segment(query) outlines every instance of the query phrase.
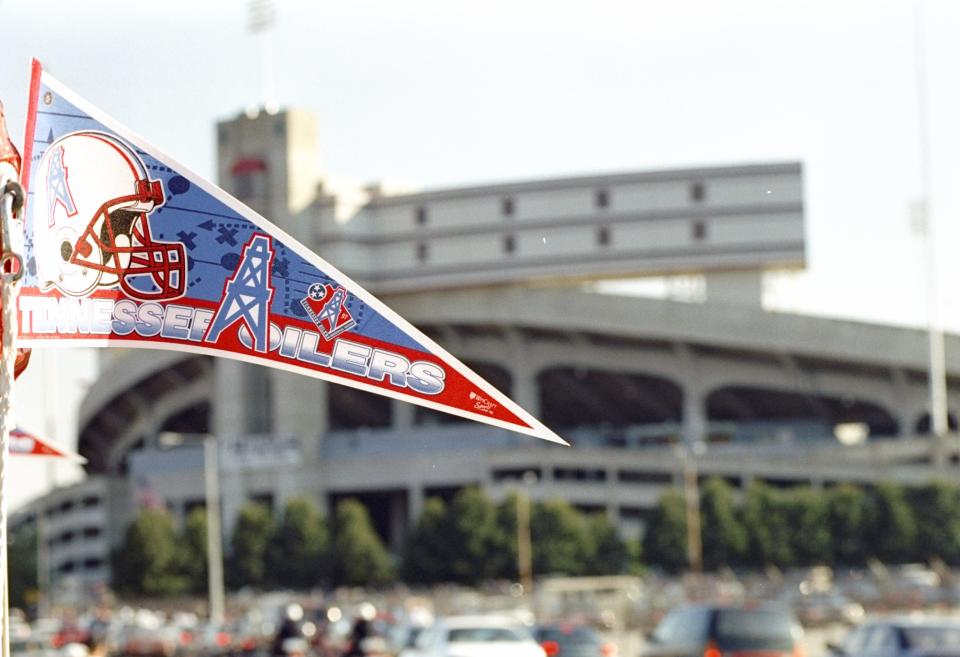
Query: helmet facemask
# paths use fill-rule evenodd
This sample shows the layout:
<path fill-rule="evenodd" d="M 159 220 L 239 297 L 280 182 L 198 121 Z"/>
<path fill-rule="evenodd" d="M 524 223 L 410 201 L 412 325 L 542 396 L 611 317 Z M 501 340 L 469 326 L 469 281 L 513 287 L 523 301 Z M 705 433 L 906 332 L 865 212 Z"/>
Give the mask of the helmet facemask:
<path fill-rule="evenodd" d="M 68 296 L 85 297 L 99 289 L 117 289 L 130 298 L 147 301 L 162 301 L 176 299 L 185 293 L 187 264 L 185 245 L 178 242 L 154 241 L 150 227 L 151 215 L 166 202 L 163 183 L 150 177 L 146 166 L 132 147 L 114 136 L 94 131 L 83 131 L 63 136 L 50 145 L 39 164 L 34 199 L 38 211 L 33 214 L 35 264 L 41 290 L 56 288 Z"/>
<path fill-rule="evenodd" d="M 118 198 L 103 204 L 76 243 L 69 258 L 69 263 L 101 272 L 100 284 L 104 286 L 119 285 L 126 295 L 143 300 L 163 300 L 181 297 L 185 290 L 186 254 L 182 243 L 154 242 L 146 215 L 156 206 L 162 204 L 164 199 L 162 186 L 159 181 L 137 180 L 137 194 Z"/>

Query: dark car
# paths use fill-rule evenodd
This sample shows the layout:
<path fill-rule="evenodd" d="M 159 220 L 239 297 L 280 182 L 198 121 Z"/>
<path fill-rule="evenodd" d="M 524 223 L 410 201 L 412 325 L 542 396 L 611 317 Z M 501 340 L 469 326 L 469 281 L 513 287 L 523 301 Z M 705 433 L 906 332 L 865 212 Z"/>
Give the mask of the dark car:
<path fill-rule="evenodd" d="M 937 619 L 895 619 L 870 621 L 850 631 L 843 643 L 838 646 L 831 645 L 831 654 L 837 657 L 960 657 L 960 623 Z"/>
<path fill-rule="evenodd" d="M 546 653 L 547 657 L 613 657 L 616 653 L 616 648 L 614 644 L 604 642 L 595 629 L 587 626 L 567 624 L 559 624 L 535 627 L 534 636 Z"/>
<path fill-rule="evenodd" d="M 675 609 L 666 615 L 648 639 L 647 645 L 643 653 L 644 657 L 749 657 L 756 654 L 765 657 L 798 657 L 803 654 L 803 632 L 793 613 L 785 607 L 761 606 L 687 605 Z"/>

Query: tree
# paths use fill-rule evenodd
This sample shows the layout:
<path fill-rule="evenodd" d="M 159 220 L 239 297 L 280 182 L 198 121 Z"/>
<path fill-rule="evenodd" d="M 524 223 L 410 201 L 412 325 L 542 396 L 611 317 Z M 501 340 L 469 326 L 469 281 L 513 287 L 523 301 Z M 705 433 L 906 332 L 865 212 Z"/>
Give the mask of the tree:
<path fill-rule="evenodd" d="M 677 489 L 670 489 L 661 496 L 651 516 L 643 538 L 643 552 L 647 563 L 657 565 L 670 572 L 677 572 L 688 566 L 686 534 L 686 506 L 684 496 Z"/>
<path fill-rule="evenodd" d="M 574 507 L 564 500 L 557 499 L 543 502 L 534 505 L 531 516 L 533 572 L 540 575 L 559 574 L 574 576 L 583 574 L 584 568 L 594 551 L 594 545 L 582 515 Z"/>
<path fill-rule="evenodd" d="M 180 552 L 172 519 L 166 511 L 161 509 L 144 509 L 127 528 L 122 546 L 113 554 L 113 586 L 118 591 L 150 596 L 181 595 L 189 590 L 189 580 L 180 573 Z"/>
<path fill-rule="evenodd" d="M 268 565 L 276 580 L 280 586 L 293 589 L 305 590 L 315 587 L 328 573 L 325 557 L 328 549 L 328 533 L 325 521 L 318 508 L 311 500 L 304 498 L 294 498 L 287 503 L 280 523 L 268 551 Z"/>
<path fill-rule="evenodd" d="M 912 491 L 909 500 L 916 523 L 917 529 L 916 544 L 918 549 L 916 556 L 925 560 L 935 556 L 955 565 L 960 559 L 960 492 L 957 487 L 942 481 L 938 481 Z"/>
<path fill-rule="evenodd" d="M 887 563 L 902 563 L 913 558 L 915 554 L 917 527 L 912 511 L 906 500 L 902 487 L 892 482 L 879 483 L 868 499 L 866 531 L 869 554 Z"/>
<path fill-rule="evenodd" d="M 455 552 L 455 545 L 451 539 L 446 505 L 442 498 L 432 497 L 426 501 L 423 511 L 408 536 L 405 544 L 402 565 L 402 574 L 405 582 L 417 584 L 435 584 L 453 580 L 449 565 L 450 556 Z"/>
<path fill-rule="evenodd" d="M 628 557 L 627 570 L 628 574 L 640 576 L 645 572 L 644 564 L 643 545 L 641 540 L 630 539 L 625 542 Z"/>
<path fill-rule="evenodd" d="M 335 514 L 332 562 L 334 582 L 339 585 L 354 586 L 380 586 L 390 583 L 395 578 L 390 556 L 373 527 L 366 509 L 358 500 L 350 498 L 338 503 Z"/>
<path fill-rule="evenodd" d="M 495 576 L 502 579 L 516 580 L 519 576 L 518 553 L 518 540 L 517 507 L 518 496 L 517 492 L 510 492 L 497 507 L 497 523 L 499 530 L 498 534 L 500 542 L 495 549 L 499 557 L 499 570 Z"/>
<path fill-rule="evenodd" d="M 586 519 L 586 525 L 588 536 L 592 537 L 592 545 L 593 549 L 584 567 L 584 574 L 591 575 L 608 575 L 621 574 L 627 572 L 630 565 L 631 557 L 628 546 L 621 538 L 616 528 L 605 513 L 592 513 Z"/>
<path fill-rule="evenodd" d="M 17 531 L 11 533 L 8 549 L 8 563 L 10 583 L 10 600 L 11 606 L 23 609 L 27 607 L 29 603 L 36 600 L 38 590 L 37 573 L 37 538 L 36 525 L 32 522 L 19 527 Z"/>
<path fill-rule="evenodd" d="M 806 566 L 832 563 L 833 547 L 829 524 L 829 506 L 826 494 L 808 487 L 801 487 L 792 491 L 788 497 L 789 510 L 788 514 L 791 531 L 791 547 L 796 565 Z"/>
<path fill-rule="evenodd" d="M 721 567 L 734 565 L 741 562 L 747 550 L 747 533 L 738 515 L 731 486 L 724 479 L 713 477 L 705 482 L 701 488 L 701 500 L 700 505 L 704 567 L 711 571 Z"/>
<path fill-rule="evenodd" d="M 862 565 L 865 561 L 865 544 L 866 498 L 863 490 L 850 484 L 842 484 L 827 492 L 827 522 L 832 540 L 833 559 L 835 563 L 846 565 Z"/>
<path fill-rule="evenodd" d="M 193 593 L 198 594 L 207 591 L 208 585 L 207 517 L 205 509 L 201 507 L 197 507 L 190 512 L 186 520 L 180 542 L 180 569 L 183 575 L 188 581 L 189 590 Z"/>
<path fill-rule="evenodd" d="M 755 566 L 773 565 L 783 567 L 792 565 L 793 559 L 788 499 L 785 494 L 760 482 L 754 482 L 747 492 L 743 513 L 744 525 L 747 529 L 748 541 L 748 565 Z"/>
<path fill-rule="evenodd" d="M 500 549 L 504 542 L 498 520 L 497 508 L 481 489 L 475 487 L 467 487 L 458 492 L 448 510 L 449 542 L 454 551 L 449 556 L 450 569 L 453 581 L 466 584 L 475 584 L 496 577 L 503 569 L 504 555 Z M 515 540 L 516 534 L 509 538 Z"/>
<path fill-rule="evenodd" d="M 264 505 L 250 502 L 241 507 L 231 538 L 231 551 L 229 575 L 231 587 L 238 588 L 249 586 L 260 589 L 271 586 L 274 582 L 266 566 L 267 551 L 276 531 L 275 524 L 270 510 Z"/>

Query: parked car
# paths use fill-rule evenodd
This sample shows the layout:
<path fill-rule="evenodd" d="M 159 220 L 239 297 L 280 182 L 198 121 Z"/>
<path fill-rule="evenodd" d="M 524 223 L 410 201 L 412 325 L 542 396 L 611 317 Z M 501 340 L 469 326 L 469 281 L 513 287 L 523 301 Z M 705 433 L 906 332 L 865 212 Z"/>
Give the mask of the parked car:
<path fill-rule="evenodd" d="M 941 619 L 908 619 L 873 620 L 851 630 L 841 645 L 828 645 L 834 657 L 960 657 L 960 623 Z"/>
<path fill-rule="evenodd" d="M 590 626 L 567 624 L 537 626 L 534 631 L 534 637 L 544 650 L 548 657 L 614 657 L 617 651 L 615 644 L 603 641 L 597 631 Z"/>
<path fill-rule="evenodd" d="M 402 650 L 415 647 L 415 642 L 424 629 L 423 625 L 411 623 L 403 623 L 392 627 L 388 632 L 386 638 L 389 651 L 391 655 L 398 655 Z"/>
<path fill-rule="evenodd" d="M 438 619 L 434 624 L 421 632 L 412 648 L 405 649 L 400 653 L 400 657 L 485 657 L 494 655 L 498 657 L 546 657 L 544 650 L 537 643 L 526 626 L 511 617 L 497 616 L 458 616 Z"/>
<path fill-rule="evenodd" d="M 792 612 L 785 607 L 771 606 L 686 605 L 675 609 L 666 615 L 648 639 L 648 644 L 643 653 L 644 657 L 701 657 L 754 652 L 762 652 L 765 657 L 798 657 L 803 655 L 803 630 Z"/>
<path fill-rule="evenodd" d="M 862 620 L 865 613 L 863 606 L 838 592 L 818 592 L 795 597 L 791 601 L 791 606 L 801 622 L 806 627 L 811 627 L 834 623 L 854 624 Z"/>
<path fill-rule="evenodd" d="M 164 627 L 152 628 L 137 626 L 127 626 L 121 633 L 118 641 L 120 652 L 127 657 L 173 657 L 178 648 L 179 633 Z"/>

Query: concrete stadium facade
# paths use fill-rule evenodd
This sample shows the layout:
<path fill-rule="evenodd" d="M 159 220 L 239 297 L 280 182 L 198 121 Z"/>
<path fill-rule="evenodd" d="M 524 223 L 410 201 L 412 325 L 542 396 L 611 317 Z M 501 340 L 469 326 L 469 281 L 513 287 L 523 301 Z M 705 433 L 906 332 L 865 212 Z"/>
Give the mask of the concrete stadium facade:
<path fill-rule="evenodd" d="M 88 474 L 105 495 L 104 544 L 116 544 L 147 495 L 181 516 L 204 501 L 202 438 L 217 437 L 225 532 L 229 532 L 240 506 L 251 498 L 279 508 L 289 497 L 308 494 L 329 508 L 338 499 L 353 495 L 367 504 L 382 535 L 396 548 L 426 499 L 477 484 L 499 498 L 520 486 L 528 470 L 538 475 L 528 492 L 535 498 L 561 497 L 584 509 L 607 512 L 626 534 L 639 535 L 645 515 L 665 489 L 681 480 L 685 458 L 691 458 L 702 476 L 721 476 L 741 487 L 756 479 L 787 485 L 892 479 L 915 484 L 943 474 L 956 460 L 955 447 L 923 437 L 929 427 L 926 335 L 918 330 L 764 311 L 761 300 L 764 271 L 804 267 L 803 175 L 797 162 L 567 178 L 399 194 L 381 185 L 337 190 L 315 170 L 316 126 L 311 114 L 292 111 L 226 120 L 218 126 L 219 183 L 360 282 L 574 445 L 567 449 L 347 388 L 233 361 L 164 351 L 112 350 L 104 352 L 102 373 L 80 409 L 79 450 L 89 461 Z M 595 283 L 605 277 L 692 273 L 703 275 L 707 300 L 693 303 L 600 293 Z M 960 336 L 947 336 L 950 409 L 960 408 Z M 835 438 L 841 428 L 855 429 L 860 444 L 844 445 Z M 43 513 L 48 502 L 39 499 L 23 513 Z"/>

